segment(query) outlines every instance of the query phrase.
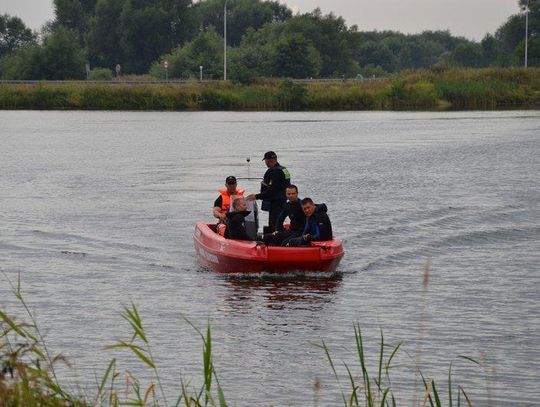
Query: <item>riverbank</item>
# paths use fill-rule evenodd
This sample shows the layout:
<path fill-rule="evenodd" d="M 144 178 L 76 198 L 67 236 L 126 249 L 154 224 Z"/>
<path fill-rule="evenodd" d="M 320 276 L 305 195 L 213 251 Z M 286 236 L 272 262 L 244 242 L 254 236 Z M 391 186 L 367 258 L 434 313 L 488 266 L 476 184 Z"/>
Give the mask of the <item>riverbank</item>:
<path fill-rule="evenodd" d="M 485 69 L 439 69 L 410 71 L 386 78 L 366 81 L 349 80 L 338 83 L 329 83 L 313 81 L 295 82 L 288 80 L 264 80 L 248 85 L 220 82 L 147 83 L 43 82 L 27 84 L 0 83 L 0 110 L 127 110 L 180 111 L 193 110 L 274 111 L 361 110 L 472 110 L 540 108 L 540 68 L 490 68 Z"/>

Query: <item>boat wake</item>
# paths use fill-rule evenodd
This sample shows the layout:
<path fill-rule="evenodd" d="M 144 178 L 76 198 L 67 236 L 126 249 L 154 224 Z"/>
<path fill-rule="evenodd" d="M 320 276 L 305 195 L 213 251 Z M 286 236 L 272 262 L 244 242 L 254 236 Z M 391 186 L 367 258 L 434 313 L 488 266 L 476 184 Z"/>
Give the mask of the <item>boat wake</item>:
<path fill-rule="evenodd" d="M 309 271 L 301 270 L 294 271 L 295 270 L 283 273 L 262 272 L 252 273 L 246 272 L 228 273 L 223 275 L 224 278 L 234 280 L 273 280 L 277 281 L 286 280 L 302 281 L 319 280 L 329 280 L 338 278 L 343 274 L 339 271 L 330 272 Z"/>

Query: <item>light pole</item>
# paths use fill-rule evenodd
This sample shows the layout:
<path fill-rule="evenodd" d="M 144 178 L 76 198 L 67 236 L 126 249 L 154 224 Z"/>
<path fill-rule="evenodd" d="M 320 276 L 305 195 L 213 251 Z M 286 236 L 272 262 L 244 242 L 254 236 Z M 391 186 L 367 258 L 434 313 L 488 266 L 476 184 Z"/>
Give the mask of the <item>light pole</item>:
<path fill-rule="evenodd" d="M 164 62 L 165 74 L 165 79 L 167 83 L 168 81 L 168 62 L 166 59 Z"/>
<path fill-rule="evenodd" d="M 200 70 L 200 82 L 204 81 L 203 80 L 203 66 L 201 65 L 199 66 Z"/>
<path fill-rule="evenodd" d="M 524 63 L 524 67 L 527 68 L 528 62 L 528 15 L 530 10 L 529 9 L 529 0 L 527 0 L 527 3 L 524 10 L 525 12 L 525 48 Z"/>
<path fill-rule="evenodd" d="M 224 75 L 223 77 L 225 82 L 227 79 L 227 0 L 225 0 L 224 5 Z"/>

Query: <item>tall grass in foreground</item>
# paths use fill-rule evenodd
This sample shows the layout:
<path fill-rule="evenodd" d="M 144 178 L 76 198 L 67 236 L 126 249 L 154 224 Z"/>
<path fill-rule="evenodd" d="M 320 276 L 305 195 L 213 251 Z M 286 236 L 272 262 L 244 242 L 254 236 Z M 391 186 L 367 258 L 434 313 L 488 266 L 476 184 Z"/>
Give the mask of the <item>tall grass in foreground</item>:
<path fill-rule="evenodd" d="M 130 325 L 130 332 L 127 339 L 117 341 L 106 348 L 128 351 L 144 368 L 149 369 L 152 378 L 147 386 L 131 373 L 118 371 L 116 359 L 111 359 L 102 377 L 96 381 L 95 396 L 69 393 L 60 383 L 55 372 L 55 366 L 66 360 L 60 355 L 51 355 L 33 314 L 24 300 L 19 279 L 16 286 L 11 286 L 31 323 L 19 322 L 0 309 L 0 407 L 15 406 L 48 406 L 55 407 L 118 406 L 122 405 L 143 406 L 184 406 L 189 407 L 212 406 L 226 407 L 227 403 L 213 363 L 213 345 L 210 325 L 204 333 L 189 321 L 184 318 L 200 337 L 203 345 L 202 358 L 203 383 L 200 389 L 193 389 L 181 378 L 179 388 L 172 392 L 163 388 L 159 369 L 153 354 L 151 343 L 138 310 L 133 303 L 123 309 L 121 316 Z M 317 346 L 322 349 L 340 389 L 343 406 L 393 407 L 398 405 L 391 380 L 391 372 L 395 365 L 394 361 L 401 348 L 401 343 L 394 345 L 387 343 L 381 329 L 376 367 L 373 371 L 368 365 L 365 346 L 360 326 L 357 322 L 354 326 L 354 348 L 358 365 L 354 367 L 347 363 L 337 364 L 329 348 L 324 340 Z M 417 365 L 416 369 L 422 381 L 423 393 L 420 399 L 415 401 L 415 406 L 441 407 L 444 403 L 450 407 L 465 405 L 471 407 L 472 403 L 463 386 L 455 384 L 452 370 L 453 362 L 449 365 L 447 382 L 442 385 L 423 375 Z M 459 356 L 458 359 L 479 365 L 478 361 L 466 356 Z M 442 402 L 441 387 L 447 387 L 447 402 Z M 261 400 L 261 405 L 271 404 L 273 400 Z M 428 275 L 424 272 L 424 287 L 427 287 Z M 345 369 L 345 375 L 339 375 L 340 366 Z M 348 384 L 346 391 L 342 382 L 345 377 Z M 171 401 L 170 394 L 179 394 Z M 319 381 L 314 387 L 320 391 Z M 360 373 L 355 375 L 354 370 L 359 368 Z M 128 389 L 123 388 L 122 383 L 127 383 Z"/>
<path fill-rule="evenodd" d="M 191 322 L 186 320 L 200 336 L 203 344 L 203 371 L 204 381 L 200 390 L 192 389 L 182 379 L 177 399 L 172 404 L 168 399 L 152 351 L 151 343 L 145 330 L 137 307 L 133 304 L 125 308 L 121 315 L 129 324 L 132 330 L 129 339 L 118 341 L 106 348 L 127 350 L 145 367 L 151 370 L 153 380 L 144 388 L 138 378 L 129 372 L 122 373 L 117 370 L 116 358 L 111 359 L 102 377 L 96 384 L 97 389 L 94 397 L 80 394 L 71 394 L 60 385 L 55 372 L 55 365 L 61 362 L 66 362 L 62 355 L 52 356 L 49 352 L 46 343 L 33 315 L 23 297 L 19 279 L 16 287 L 12 286 L 14 294 L 22 305 L 31 323 L 19 322 L 0 309 L 0 407 L 15 406 L 50 406 L 54 407 L 75 406 L 118 406 L 122 405 L 143 406 L 152 405 L 197 407 L 202 406 L 214 406 L 227 407 L 225 397 L 218 380 L 213 363 L 211 329 L 208 324 L 205 335 Z M 130 390 L 122 389 L 119 382 L 123 377 Z M 217 396 L 214 396 L 212 385 L 216 383 Z"/>
<path fill-rule="evenodd" d="M 380 335 L 380 344 L 378 352 L 377 363 L 374 373 L 370 373 L 366 357 L 363 338 L 359 324 L 355 324 L 354 329 L 355 348 L 361 374 L 354 374 L 353 369 L 349 364 L 342 362 L 349 383 L 348 391 L 343 390 L 338 367 L 325 341 L 320 345 L 323 350 L 336 380 L 341 388 L 341 395 L 344 406 L 393 407 L 398 405 L 392 386 L 390 371 L 394 368 L 393 361 L 401 347 L 401 343 L 395 346 L 385 342 L 382 329 Z M 421 399 L 414 402 L 413 406 L 423 406 L 440 407 L 444 404 L 450 406 L 461 406 L 462 402 L 472 407 L 472 403 L 463 386 L 454 384 L 452 370 L 453 362 L 451 362 L 448 372 L 447 387 L 447 402 L 443 403 L 439 386 L 434 379 L 425 377 L 417 366 L 417 372 L 421 376 L 423 387 L 423 393 Z M 479 365 L 479 361 L 467 356 L 458 356 L 458 360 L 464 360 Z M 455 390 L 455 399 L 453 395 Z"/>
<path fill-rule="evenodd" d="M 344 406 L 391 407 L 398 406 L 392 387 L 390 372 L 395 366 L 393 362 L 402 346 L 401 342 L 396 345 L 392 345 L 385 342 L 383 331 L 380 331 L 380 343 L 377 358 L 377 363 L 374 374 L 370 373 L 366 359 L 365 348 L 360 325 L 356 322 L 354 329 L 355 350 L 360 371 L 358 375 L 353 374 L 353 370 L 349 364 L 342 362 L 349 382 L 348 394 L 342 388 L 341 393 Z M 440 393 L 440 386 L 432 379 L 425 377 L 419 367 L 421 363 L 420 356 L 420 349 L 416 349 L 415 372 L 421 379 L 423 387 L 423 393 L 419 400 L 416 393 L 417 385 L 415 378 L 413 406 L 424 406 L 439 407 L 443 405 Z M 467 406 L 472 407 L 472 403 L 464 388 L 460 385 L 454 387 L 452 371 L 453 362 L 451 362 L 448 370 L 447 389 L 447 403 L 443 403 L 451 407 L 455 405 L 461 407 L 462 400 Z M 431 257 L 429 255 L 423 268 L 422 289 L 423 304 L 420 317 L 419 339 L 422 340 L 424 335 L 426 316 L 426 295 L 429 285 L 429 280 L 431 265 Z M 324 339 L 319 347 L 323 349 L 335 378 L 341 387 L 340 376 L 337 369 L 337 365 Z M 456 358 L 479 366 L 481 363 L 470 357 L 461 355 Z M 453 395 L 455 390 L 455 399 Z"/>

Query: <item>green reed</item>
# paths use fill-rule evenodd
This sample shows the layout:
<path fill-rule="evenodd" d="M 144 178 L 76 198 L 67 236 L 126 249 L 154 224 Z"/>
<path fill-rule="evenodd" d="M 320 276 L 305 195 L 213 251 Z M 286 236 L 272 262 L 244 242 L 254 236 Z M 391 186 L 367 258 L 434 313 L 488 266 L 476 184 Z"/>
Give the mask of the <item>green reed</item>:
<path fill-rule="evenodd" d="M 353 369 L 347 362 L 341 362 L 349 381 L 348 393 L 341 389 L 341 395 L 344 406 L 349 407 L 365 406 L 370 407 L 395 407 L 397 403 L 392 386 L 390 371 L 398 366 L 394 362 L 402 345 L 401 341 L 396 346 L 385 342 L 383 331 L 380 331 L 380 339 L 376 366 L 373 374 L 371 374 L 366 360 L 365 347 L 360 326 L 357 322 L 354 326 L 354 337 L 356 356 L 361 374 L 353 375 Z M 419 367 L 421 363 L 419 348 L 416 353 L 415 368 L 415 374 L 421 378 L 423 386 L 423 394 L 421 403 L 416 396 L 417 384 L 414 385 L 415 399 L 413 405 L 439 407 L 443 405 L 438 387 L 434 379 L 426 378 Z M 456 405 L 461 406 L 462 395 L 468 407 L 472 407 L 471 401 L 463 386 L 459 385 L 454 389 L 454 379 L 452 371 L 454 360 L 449 364 L 447 383 L 447 406 L 452 407 Z M 428 291 L 432 259 L 429 255 L 422 271 L 422 305 L 420 313 L 419 339 L 424 339 L 424 326 L 426 322 L 426 295 Z M 321 344 L 317 346 L 323 349 L 334 376 L 341 388 L 340 375 L 338 371 L 338 367 L 324 339 Z M 457 360 L 462 360 L 480 366 L 480 363 L 471 357 L 460 355 Z M 457 404 L 454 403 L 453 393 L 455 389 Z M 362 377 L 360 382 L 356 377 Z"/>
<path fill-rule="evenodd" d="M 0 406 L 63 406 L 107 406 L 132 405 L 136 406 L 157 405 L 169 406 L 170 404 L 163 386 L 159 370 L 152 352 L 151 341 L 144 328 L 143 322 L 137 307 L 132 303 L 129 307 L 125 307 L 121 315 L 131 328 L 128 339 L 117 341 L 105 348 L 110 350 L 114 349 L 127 350 L 144 368 L 151 369 L 152 379 L 149 385 L 145 386 L 131 372 L 118 372 L 116 358 L 111 359 L 102 377 L 98 382 L 95 396 L 91 397 L 80 394 L 72 394 L 62 386 L 57 377 L 55 367 L 59 362 L 66 362 L 62 355 L 51 355 L 34 316 L 23 297 L 19 279 L 16 286 L 12 285 L 15 296 L 23 308 L 31 323 L 21 323 L 0 309 Z M 224 393 L 219 383 L 213 361 L 211 328 L 208 324 L 205 334 L 184 317 L 188 323 L 201 337 L 203 345 L 203 371 L 204 383 L 200 390 L 192 389 L 182 380 L 180 390 L 174 406 L 184 405 L 188 407 L 217 406 L 227 407 Z M 123 376 L 129 387 L 129 391 L 122 390 L 119 381 Z M 215 381 L 217 397 L 214 396 L 213 385 Z"/>
<path fill-rule="evenodd" d="M 57 364 L 65 361 L 62 355 L 51 355 L 34 316 L 24 299 L 21 290 L 19 278 L 16 286 L 11 284 L 13 292 L 29 318 L 30 323 L 21 323 L 8 316 L 4 311 L 0 310 L 0 405 L 12 406 L 45 406 L 82 405 L 80 399 L 71 395 L 62 388 L 58 380 L 55 370 Z"/>
<path fill-rule="evenodd" d="M 51 354 L 35 318 L 23 296 L 19 278 L 15 286 L 11 283 L 14 295 L 21 305 L 31 323 L 20 322 L 0 309 L 0 406 L 82 406 L 109 406 L 132 405 L 141 406 L 152 405 L 197 407 L 208 406 L 227 407 L 224 391 L 221 387 L 213 360 L 213 344 L 210 323 L 204 333 L 186 318 L 184 319 L 202 339 L 202 367 L 203 383 L 199 389 L 192 388 L 181 379 L 176 399 L 172 404 L 168 397 L 173 392 L 165 391 L 160 371 L 153 353 L 151 339 L 145 329 L 142 318 L 135 304 L 124 307 L 121 317 L 127 322 L 129 329 L 127 337 L 109 345 L 105 349 L 126 351 L 151 373 L 150 383 L 145 385 L 131 373 L 118 371 L 116 357 L 110 360 L 101 378 L 96 381 L 96 393 L 92 396 L 70 393 L 58 380 L 55 367 L 58 363 L 67 363 L 63 356 Z M 325 340 L 315 346 L 322 349 L 340 389 L 343 406 L 392 407 L 398 406 L 391 376 L 392 370 L 399 367 L 396 362 L 402 348 L 402 342 L 394 345 L 387 342 L 381 329 L 378 349 L 375 353 L 367 351 L 360 326 L 357 322 L 353 327 L 355 357 L 357 364 L 342 362 L 338 364 Z M 416 358 L 414 374 L 418 374 L 421 379 L 423 391 L 420 400 L 416 400 L 414 405 L 440 407 L 445 404 L 451 407 L 465 405 L 472 407 L 472 401 L 462 385 L 456 383 L 453 371 L 455 360 L 451 362 L 448 370 L 446 388 L 446 401 L 442 398 L 439 383 L 420 372 L 420 358 Z M 431 259 L 427 259 L 423 275 L 423 292 L 428 290 Z M 477 360 L 467 356 L 458 356 L 456 360 L 481 365 Z M 374 369 L 368 361 L 368 354 L 376 356 Z M 126 382 L 128 390 L 124 389 L 121 382 Z M 347 384 L 341 383 L 345 376 Z"/>
<path fill-rule="evenodd" d="M 361 374 L 353 374 L 353 368 L 347 362 L 341 362 L 349 382 L 348 391 L 341 389 L 341 397 L 344 406 L 349 407 L 365 406 L 372 407 L 396 407 L 397 403 L 392 384 L 390 371 L 397 366 L 392 363 L 397 356 L 402 344 L 392 345 L 385 342 L 382 329 L 380 333 L 380 342 L 375 369 L 372 375 L 366 359 L 364 343 L 359 324 L 354 324 L 354 337 L 356 354 Z M 451 362 L 448 370 L 447 389 L 447 402 L 443 403 L 435 380 L 424 376 L 417 366 L 417 370 L 422 380 L 424 390 L 421 403 L 418 405 L 424 406 L 428 404 L 432 407 L 440 407 L 444 404 L 450 407 L 461 406 L 461 399 L 465 400 L 468 406 L 472 406 L 470 399 L 463 386 L 454 387 L 452 369 L 454 362 Z M 335 378 L 340 386 L 342 386 L 337 364 L 332 356 L 328 346 L 323 340 L 321 345 L 316 345 L 323 349 Z M 479 365 L 479 361 L 467 356 L 458 356 L 458 360 L 464 360 Z M 456 391 L 456 400 L 452 395 Z"/>
<path fill-rule="evenodd" d="M 517 108 L 540 108 L 540 68 L 527 68 L 447 69 L 438 67 L 431 70 L 407 71 L 390 77 L 361 82 L 352 80 L 329 83 L 310 81 L 302 84 L 289 80 L 269 79 L 257 81 L 247 85 L 228 82 L 144 83 L 111 83 L 79 82 L 23 84 L 0 84 L 0 109 L 53 109 L 106 110 L 167 110 L 174 111 L 197 110 L 256 110 L 260 111 L 337 110 L 420 110 Z"/>

